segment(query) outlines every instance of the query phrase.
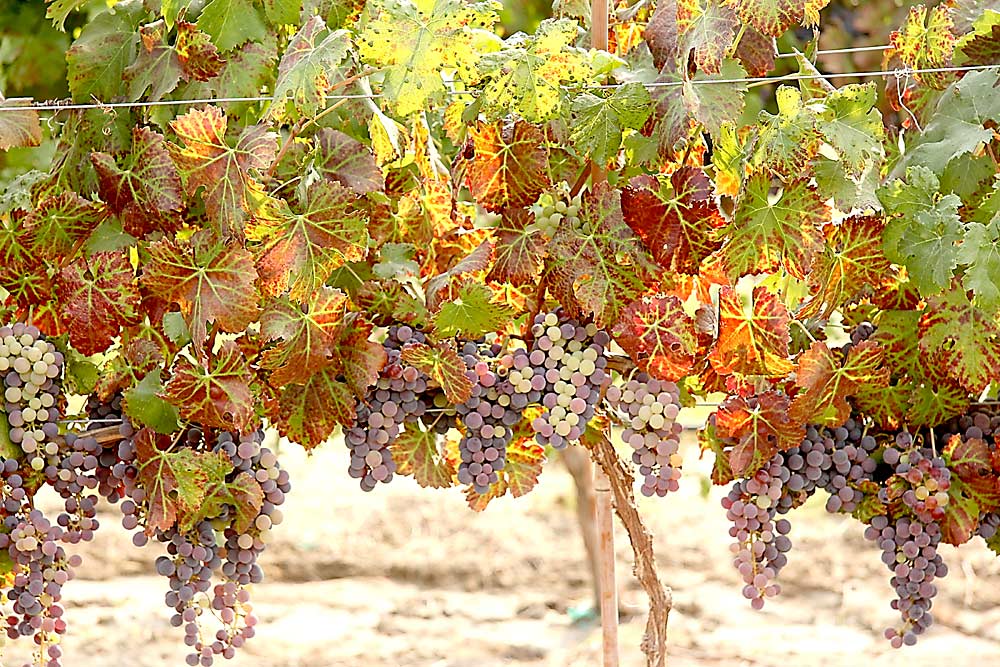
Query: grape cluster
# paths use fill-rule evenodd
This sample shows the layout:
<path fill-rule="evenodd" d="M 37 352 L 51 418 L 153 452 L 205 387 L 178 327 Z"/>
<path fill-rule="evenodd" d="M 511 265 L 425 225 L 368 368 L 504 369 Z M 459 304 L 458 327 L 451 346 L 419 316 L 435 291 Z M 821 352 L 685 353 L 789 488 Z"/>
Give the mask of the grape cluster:
<path fill-rule="evenodd" d="M 682 426 L 676 422 L 680 407 L 679 389 L 675 383 L 660 381 L 641 371 L 622 385 L 610 385 L 606 393 L 607 404 L 624 427 L 622 438 L 633 450 L 632 458 L 643 478 L 641 492 L 647 496 L 657 495 L 661 497 L 678 489 L 682 459 L 679 453 L 679 442 Z"/>
<path fill-rule="evenodd" d="M 946 507 L 949 501 L 950 473 L 943 458 L 916 447 L 911 434 L 903 430 L 896 436 L 895 447 L 887 447 L 883 453 L 883 461 L 893 467 L 893 472 L 905 485 L 901 495 L 902 501 L 916 516 L 920 521 L 929 524 L 941 520 L 944 516 Z M 882 490 L 883 498 L 889 500 L 888 491 Z"/>
<path fill-rule="evenodd" d="M 529 380 L 533 389 L 540 386 L 543 414 L 532 421 L 531 425 L 538 443 L 560 449 L 581 436 L 601 397 L 602 388 L 611 378 L 605 371 L 607 365 L 606 348 L 610 341 L 608 334 L 592 323 L 586 323 L 552 312 L 536 316 L 532 329 L 534 339 L 528 355 L 528 364 L 533 369 Z M 535 378 L 539 373 L 545 384 Z"/>
<path fill-rule="evenodd" d="M 937 550 L 942 535 L 938 523 L 925 523 L 919 520 L 903 517 L 892 520 L 885 516 L 875 516 L 865 531 L 865 538 L 877 543 L 882 551 L 882 560 L 892 573 L 891 582 L 897 596 L 892 603 L 892 608 L 899 611 L 902 622 L 900 626 L 887 629 L 885 635 L 894 648 L 915 644 L 918 636 L 932 624 L 933 618 L 930 611 L 937 588 L 933 581 L 946 575 L 947 568 Z"/>
<path fill-rule="evenodd" d="M 533 208 L 536 217 L 530 228 L 539 232 L 544 236 L 550 238 L 554 235 L 562 222 L 577 228 L 581 223 L 580 215 L 581 203 L 580 195 L 568 200 L 568 192 L 543 193 Z"/>

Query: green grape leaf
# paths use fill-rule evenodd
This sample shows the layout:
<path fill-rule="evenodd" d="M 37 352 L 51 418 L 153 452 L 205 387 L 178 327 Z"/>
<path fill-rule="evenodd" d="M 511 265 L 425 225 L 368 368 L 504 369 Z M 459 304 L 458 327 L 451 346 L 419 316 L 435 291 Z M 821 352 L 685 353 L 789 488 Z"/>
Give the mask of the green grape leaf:
<path fill-rule="evenodd" d="M 747 305 L 735 289 L 723 286 L 719 294 L 719 316 L 718 337 L 708 357 L 712 367 L 717 373 L 725 375 L 735 373 L 773 377 L 783 377 L 795 367 L 789 359 L 789 317 L 787 309 L 777 296 L 762 286 L 754 288 L 751 300 Z"/>
<path fill-rule="evenodd" d="M 955 45 L 955 53 L 954 64 L 959 66 L 980 65 L 991 65 L 1000 62 L 1000 12 L 989 8 L 973 23 L 972 31 L 962 36 Z"/>
<path fill-rule="evenodd" d="M 47 7 L 46 12 L 46 18 L 51 19 L 54 27 L 61 31 L 65 32 L 65 22 L 69 15 L 86 7 L 90 0 L 46 0 Z"/>
<path fill-rule="evenodd" d="M 466 491 L 466 499 L 469 507 L 475 511 L 483 511 L 493 499 L 501 497 L 509 492 L 514 498 L 524 496 L 534 488 L 543 469 L 546 460 L 544 448 L 536 444 L 531 440 L 520 440 L 508 445 L 504 468 L 498 472 L 498 481 L 492 484 L 486 494 L 478 494 L 471 485 Z"/>
<path fill-rule="evenodd" d="M 133 422 L 150 428 L 159 434 L 172 434 L 179 428 L 179 414 L 176 407 L 159 396 L 163 389 L 160 369 L 156 368 L 145 375 L 141 381 L 124 392 L 122 404 L 123 413 Z"/>
<path fill-rule="evenodd" d="M 441 387 L 449 401 L 456 404 L 464 403 L 471 396 L 472 382 L 466 375 L 466 364 L 451 347 L 443 343 L 438 343 L 433 346 L 421 343 L 408 345 L 403 349 L 401 357 L 403 362 L 413 366 L 427 375 Z"/>
<path fill-rule="evenodd" d="M 211 0 L 203 9 L 198 20 L 198 28 L 208 34 L 220 51 L 226 52 L 249 41 L 259 42 L 267 36 L 267 28 L 256 5 L 250 0 Z"/>
<path fill-rule="evenodd" d="M 918 383 L 910 383 L 906 390 L 908 395 L 904 422 L 911 428 L 932 427 L 968 412 L 969 398 L 966 390 L 956 385 L 944 382 L 924 380 Z"/>
<path fill-rule="evenodd" d="M 258 421 L 254 410 L 255 400 L 247 380 L 251 377 L 251 370 L 244 355 L 234 342 L 228 341 L 217 352 L 208 354 L 207 364 L 194 363 L 183 357 L 178 360 L 161 396 L 177 406 L 182 418 L 205 426 L 246 433 L 255 428 Z"/>
<path fill-rule="evenodd" d="M 562 86 L 587 82 L 593 71 L 586 52 L 573 46 L 577 39 L 578 22 L 566 19 L 543 20 L 531 37 L 520 32 L 508 38 L 499 51 L 484 54 L 478 65 L 478 77 L 482 90 L 479 100 L 483 111 L 491 119 L 501 118 L 515 113 L 529 122 L 543 122 L 563 115 L 569 95 Z"/>
<path fill-rule="evenodd" d="M 338 352 L 337 347 L 339 332 L 345 313 L 346 296 L 339 291 L 323 287 L 316 291 L 302 308 L 283 298 L 271 301 L 261 314 L 261 334 L 267 342 L 278 342 L 275 346 L 264 351 L 261 355 L 258 363 L 261 368 L 271 370 L 270 381 L 273 387 L 281 387 L 287 384 L 302 384 L 313 374 L 334 363 Z"/>
<path fill-rule="evenodd" d="M 814 342 L 807 351 L 799 357 L 795 383 L 800 389 L 790 406 L 789 417 L 797 422 L 836 427 L 843 425 L 851 415 L 851 408 L 846 399 L 857 394 L 861 388 L 868 389 L 887 386 L 889 379 L 889 369 L 884 366 L 884 352 L 878 344 L 870 340 L 854 345 L 842 363 L 840 353 L 831 351 L 825 342 Z"/>
<path fill-rule="evenodd" d="M 633 183 L 622 191 L 621 199 L 624 221 L 637 234 L 656 262 L 664 268 L 687 274 L 696 274 L 702 260 L 718 249 L 720 245 L 711 232 L 725 223 L 711 190 L 711 182 L 700 168 L 684 166 L 678 169 L 666 180 L 656 182 L 651 179 L 633 179 Z"/>
<path fill-rule="evenodd" d="M 322 180 L 313 183 L 293 209 L 285 200 L 268 198 L 248 225 L 247 236 L 252 243 L 263 292 L 276 295 L 287 289 L 291 298 L 301 300 L 323 285 L 334 270 L 348 262 L 361 260 L 364 256 L 367 242 L 366 220 L 363 211 L 355 205 L 355 195 L 338 183 Z"/>
<path fill-rule="evenodd" d="M 536 127 L 523 121 L 511 123 L 480 123 L 468 129 L 473 153 L 466 171 L 466 183 L 475 199 L 490 211 L 499 211 L 506 207 L 526 206 L 534 202 L 549 183 L 547 172 L 548 154 L 542 132 Z"/>
<path fill-rule="evenodd" d="M 269 117 L 280 121 L 298 115 L 310 117 L 326 106 L 326 95 L 334 82 L 338 69 L 346 57 L 351 45 L 347 30 L 329 31 L 321 16 L 316 15 L 309 19 L 289 42 L 285 52 L 279 63 L 277 79 L 273 95 L 274 100 L 268 112 Z"/>
<path fill-rule="evenodd" d="M 515 312 L 509 305 L 493 302 L 493 293 L 486 285 L 468 281 L 459 287 L 458 294 L 454 299 L 442 303 L 439 311 L 434 317 L 435 332 L 439 337 L 446 338 L 462 335 L 472 340 L 489 333 L 503 331 L 513 319 Z"/>
<path fill-rule="evenodd" d="M 303 0 L 263 0 L 264 11 L 268 21 L 275 26 L 286 24 L 299 24 L 300 20 L 300 14 L 302 10 Z"/>
<path fill-rule="evenodd" d="M 803 104 L 799 89 L 781 85 L 776 92 L 778 115 L 772 115 L 765 111 L 761 112 L 758 121 L 761 127 L 756 147 L 751 157 L 751 164 L 756 168 L 767 167 L 785 176 L 794 177 L 802 174 L 809 162 L 818 152 L 822 136 L 817 126 L 818 117 L 811 107 Z"/>
<path fill-rule="evenodd" d="M 735 125 L 731 122 L 723 124 L 714 143 L 712 155 L 712 164 L 715 174 L 715 190 L 718 195 L 734 197 L 740 192 L 744 173 L 744 165 L 746 158 L 746 148 L 738 137 Z"/>
<path fill-rule="evenodd" d="M 180 529 L 184 531 L 190 531 L 203 520 L 217 517 L 232 508 L 232 528 L 239 533 L 245 533 L 252 528 L 264 502 L 264 493 L 259 482 L 248 472 L 241 472 L 231 481 L 226 480 L 227 465 L 221 458 L 218 463 L 218 471 L 223 474 L 210 475 L 204 490 L 204 497 L 197 510 L 186 515 L 179 523 Z"/>
<path fill-rule="evenodd" d="M 572 104 L 574 119 L 570 137 L 578 152 L 589 156 L 596 164 L 606 164 L 617 155 L 622 143 L 622 134 L 625 129 L 640 129 L 650 114 L 651 100 L 646 88 L 639 82 L 625 84 L 615 89 L 611 95 L 603 97 L 590 93 L 584 93 L 576 97 Z"/>
<path fill-rule="evenodd" d="M 364 144 L 344 133 L 330 128 L 322 128 L 314 137 L 315 142 L 313 166 L 324 178 L 335 181 L 359 194 L 382 191 L 385 187 L 385 179 L 377 164 L 370 148 Z"/>
<path fill-rule="evenodd" d="M 368 4 L 369 20 L 358 39 L 359 54 L 363 63 L 383 72 L 382 95 L 387 107 L 400 116 L 408 116 L 425 109 L 441 99 L 446 89 L 441 74 L 443 70 L 453 70 L 465 81 L 471 80 L 481 53 L 496 42 L 489 32 L 498 18 L 499 3 L 491 1 L 436 0 L 432 3 L 416 0 L 377 0 Z"/>
<path fill-rule="evenodd" d="M 257 275 L 251 254 L 237 245 L 228 246 L 204 234 L 198 234 L 185 243 L 167 239 L 151 244 L 148 248 L 150 257 L 144 268 L 141 284 L 154 295 L 165 301 L 178 304 L 190 331 L 195 347 L 202 348 L 207 338 L 207 322 L 215 322 L 223 331 L 241 332 L 257 317 L 257 291 L 254 285 Z"/>
<path fill-rule="evenodd" d="M 911 7 L 904 23 L 899 30 L 891 32 L 889 38 L 889 48 L 884 57 L 887 63 L 895 56 L 909 69 L 931 69 L 947 67 L 951 64 L 956 41 L 953 32 L 953 24 L 949 9 L 943 5 L 929 9 L 922 5 Z M 951 77 L 948 73 L 934 72 L 927 73 L 915 72 L 914 78 L 925 85 L 940 89 L 946 86 Z"/>
<path fill-rule="evenodd" d="M 905 183 L 897 179 L 879 190 L 880 200 L 888 213 L 896 216 L 888 222 L 883 237 L 885 253 L 889 260 L 907 266 L 911 280 L 924 296 L 939 292 L 950 284 L 954 269 L 958 266 L 960 251 L 958 244 L 964 236 L 965 228 L 959 217 L 960 198 L 953 194 L 941 196 L 939 180 L 928 168 L 917 166 L 907 170 Z"/>
<path fill-rule="evenodd" d="M 126 233 L 140 238 L 155 231 L 173 231 L 180 223 L 179 216 L 184 203 L 181 179 L 166 147 L 163 136 L 147 128 L 137 126 L 133 131 L 132 149 L 120 168 L 111 155 L 97 152 L 91 154 L 91 160 L 98 176 L 98 186 L 101 197 L 107 204 L 111 212 L 118 216 Z"/>
<path fill-rule="evenodd" d="M 165 25 L 163 20 L 140 26 L 139 33 L 142 45 L 134 62 L 123 71 L 123 81 L 128 87 L 128 99 L 132 102 L 144 97 L 154 101 L 160 100 L 174 90 L 180 81 L 182 72 L 179 61 L 173 47 L 167 42 Z"/>
<path fill-rule="evenodd" d="M 56 283 L 56 294 L 62 309 L 62 319 L 69 333 L 70 341 L 77 350 L 85 355 L 91 355 L 107 350 L 121 331 L 122 327 L 136 322 L 139 297 L 134 271 L 123 253 L 101 253 L 90 257 L 82 257 L 60 269 Z"/>
<path fill-rule="evenodd" d="M 875 107 L 877 100 L 877 90 L 874 82 L 862 85 L 852 84 L 838 89 L 825 98 L 826 109 L 819 114 L 817 126 L 823 137 L 837 152 L 839 161 L 845 172 L 855 177 L 861 176 L 868 164 L 880 161 L 884 154 L 883 147 L 885 132 L 880 112 Z"/>
<path fill-rule="evenodd" d="M 125 13 L 107 11 L 97 15 L 83 26 L 80 35 L 66 53 L 69 86 L 74 102 L 89 102 L 96 98 L 103 101 L 111 101 L 120 94 L 125 68 L 135 60 L 139 39 Z"/>
<path fill-rule="evenodd" d="M 1000 327 L 991 314 L 976 307 L 968 298 L 964 290 L 953 288 L 940 295 L 929 298 L 920 321 L 920 350 L 925 359 L 932 360 L 934 368 L 946 378 L 956 382 L 973 394 L 978 394 L 991 382 L 1000 381 Z"/>
<path fill-rule="evenodd" d="M 691 373 L 699 348 L 699 336 L 693 319 L 685 313 L 682 302 L 675 296 L 655 296 L 637 300 L 626 309 L 612 331 L 615 340 L 643 371 L 660 380 L 676 381 Z"/>
<path fill-rule="evenodd" d="M 759 172 L 750 177 L 736 206 L 731 223 L 720 232 L 729 239 L 721 251 L 728 274 L 732 279 L 746 274 L 768 272 L 783 269 L 796 278 L 805 279 L 814 258 L 822 248 L 822 237 L 818 227 L 829 218 L 829 210 L 806 179 L 794 180 L 784 184 L 779 195 L 771 195 L 771 177 Z"/>
<path fill-rule="evenodd" d="M 402 433 L 390 444 L 392 459 L 397 467 L 397 474 L 411 476 L 422 488 L 447 488 L 452 486 L 457 470 L 457 461 L 450 457 L 447 450 L 439 445 L 439 434 L 432 429 L 428 429 L 417 422 L 407 422 Z"/>
<path fill-rule="evenodd" d="M 958 261 L 966 266 L 963 281 L 963 286 L 974 293 L 974 304 L 990 312 L 997 312 L 1000 308 L 1000 215 L 986 225 L 976 222 L 968 223 L 964 239 L 958 251 Z"/>
<path fill-rule="evenodd" d="M 356 414 L 356 399 L 348 383 L 338 380 L 335 367 L 328 367 L 312 375 L 304 385 L 291 384 L 284 388 L 269 417 L 283 436 L 309 450 L 321 445 L 331 436 L 338 425 L 346 426 L 352 423 Z"/>
<path fill-rule="evenodd" d="M 42 135 L 38 112 L 28 108 L 22 110 L 12 111 L 8 109 L 18 107 L 19 103 L 8 101 L 0 94 L 0 151 L 6 151 L 12 148 L 32 147 L 40 145 Z"/>
<path fill-rule="evenodd" d="M 745 107 L 746 82 L 739 81 L 746 77 L 746 72 L 737 60 L 728 59 L 723 62 L 719 74 L 697 73 L 691 81 L 685 80 L 682 90 L 683 101 L 690 115 L 715 137 L 725 123 L 738 121 Z"/>
<path fill-rule="evenodd" d="M 747 2 L 743 0 L 723 0 L 723 4 L 734 9 L 742 22 L 747 24 L 766 36 L 779 37 L 790 28 L 798 24 L 809 26 L 819 24 L 819 13 L 831 0 L 761 0 L 754 2 Z"/>
<path fill-rule="evenodd" d="M 212 105 L 202 109 L 195 109 L 170 122 L 170 127 L 184 143 L 183 147 L 170 143 L 168 148 L 183 177 L 188 194 L 193 195 L 203 186 L 206 209 L 224 237 L 243 238 L 243 219 L 251 197 L 259 197 L 262 189 L 253 174 L 268 168 L 274 160 L 277 149 L 277 137 L 262 125 L 252 125 L 242 131 L 234 146 L 230 146 L 226 139 L 227 120 L 222 110 Z"/>
<path fill-rule="evenodd" d="M 711 476 L 712 482 L 717 485 L 727 485 L 735 479 L 729 460 L 729 456 L 725 449 L 730 444 L 721 438 L 717 432 L 716 421 L 717 415 L 714 413 L 709 416 L 704 426 L 698 432 L 698 441 L 702 456 L 708 451 L 712 452 L 714 458 Z"/>
<path fill-rule="evenodd" d="M 716 414 L 716 429 L 719 436 L 736 439 L 737 443 L 729 452 L 729 462 L 734 474 L 740 477 L 752 476 L 777 453 L 800 445 L 805 435 L 805 430 L 801 423 L 793 421 L 788 414 L 789 400 L 783 393 L 767 391 L 751 399 L 735 396 L 728 398 L 719 408 Z"/>
<path fill-rule="evenodd" d="M 152 536 L 158 531 L 167 531 L 200 509 L 205 497 L 205 487 L 214 479 L 223 478 L 233 467 L 223 452 L 201 452 L 184 446 L 173 451 L 173 440 L 171 436 L 157 434 L 150 429 L 144 427 L 134 437 L 135 451 L 135 465 L 138 470 L 137 481 L 146 492 L 146 534 Z"/>

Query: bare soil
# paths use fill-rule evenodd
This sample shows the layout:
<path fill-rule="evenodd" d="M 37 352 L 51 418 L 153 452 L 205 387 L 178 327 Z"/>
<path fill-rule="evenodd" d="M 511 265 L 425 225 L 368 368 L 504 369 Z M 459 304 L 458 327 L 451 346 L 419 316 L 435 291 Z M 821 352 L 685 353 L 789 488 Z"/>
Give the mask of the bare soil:
<path fill-rule="evenodd" d="M 589 575 L 574 513 L 572 480 L 557 460 L 550 462 L 536 490 L 522 499 L 501 498 L 480 515 L 467 510 L 461 492 L 424 490 L 406 478 L 364 494 L 346 474 L 347 451 L 337 442 L 308 458 L 294 445 L 282 448 L 282 463 L 292 472 L 294 488 L 285 508 L 286 521 L 276 528 L 276 540 L 261 560 L 269 579 L 252 592 L 261 621 L 258 634 L 228 665 L 235 667 L 555 667 L 600 665 L 600 631 L 594 620 L 573 622 L 569 611 L 590 603 Z M 862 539 L 862 528 L 850 519 L 827 515 L 819 498 L 792 514 L 794 547 L 780 580 L 785 590 L 761 612 L 753 612 L 741 595 L 739 578 L 731 564 L 726 520 L 718 502 L 724 490 L 706 485 L 707 461 L 698 461 L 694 438 L 686 438 L 686 467 L 681 491 L 664 499 L 643 499 L 640 508 L 655 534 L 660 575 L 673 589 L 674 609 L 670 617 L 670 667 L 885 667 L 1000 666 L 1000 562 L 978 540 L 959 549 L 942 547 L 951 570 L 933 607 L 937 622 L 914 648 L 893 651 L 880 635 L 894 619 L 888 576 L 875 547 Z M 70 629 L 64 643 L 66 667 L 181 667 L 186 653 L 181 631 L 168 625 L 170 611 L 163 603 L 166 581 L 154 574 L 152 563 L 161 547 L 134 548 L 111 508 L 105 508 L 96 541 L 81 548 L 86 562 L 64 590 Z M 622 602 L 637 611 L 620 626 L 622 667 L 643 666 L 639 645 L 645 621 L 646 598 L 630 575 L 631 554 L 625 533 L 616 534 Z M 21 665 L 31 647 L 8 645 L 0 662 L 5 667 Z"/>

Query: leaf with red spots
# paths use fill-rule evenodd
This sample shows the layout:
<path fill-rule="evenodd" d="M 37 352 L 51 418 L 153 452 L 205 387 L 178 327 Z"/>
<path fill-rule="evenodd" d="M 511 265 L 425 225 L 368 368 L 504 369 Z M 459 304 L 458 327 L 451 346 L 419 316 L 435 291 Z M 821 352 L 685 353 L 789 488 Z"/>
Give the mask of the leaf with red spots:
<path fill-rule="evenodd" d="M 403 349 L 401 357 L 403 362 L 411 365 L 425 373 L 443 389 L 449 401 L 456 404 L 463 403 L 470 397 L 473 383 L 466 375 L 467 365 L 452 348 L 444 343 L 438 343 L 433 346 L 421 343 L 408 345 Z"/>
<path fill-rule="evenodd" d="M 91 154 L 91 161 L 98 176 L 98 186 L 101 197 L 107 204 L 112 213 L 119 216 L 124 231 L 140 238 L 154 231 L 172 231 L 181 223 L 179 214 L 183 207 L 183 191 L 180 177 L 165 145 L 163 136 L 147 128 L 139 127 L 133 129 L 133 140 L 132 149 L 120 167 L 109 154 L 97 152 Z"/>
<path fill-rule="evenodd" d="M 205 206 L 213 224 L 224 237 L 243 238 L 244 213 L 250 209 L 250 200 L 262 195 L 262 187 L 256 179 L 256 173 L 267 169 L 274 160 L 277 149 L 277 135 L 262 125 L 247 126 L 240 134 L 232 147 L 227 139 L 227 120 L 222 110 L 213 105 L 202 109 L 195 109 L 171 121 L 170 126 L 184 145 L 168 144 L 171 154 L 184 179 L 186 190 L 190 196 L 203 187 Z"/>
<path fill-rule="evenodd" d="M 751 2 L 744 0 L 723 0 L 723 4 L 733 7 L 742 21 L 766 36 L 779 37 L 790 28 L 799 24 L 810 26 L 818 24 L 820 12 L 831 0 L 758 0 Z"/>
<path fill-rule="evenodd" d="M 920 320 L 920 351 L 935 369 L 944 377 L 957 383 L 973 394 L 979 394 L 989 383 L 1000 381 L 1000 326 L 992 314 L 974 305 L 969 299 L 964 289 L 954 287 L 945 293 L 928 299 L 927 306 Z"/>
<path fill-rule="evenodd" d="M 762 286 L 755 288 L 749 304 L 745 304 L 741 296 L 735 289 L 723 286 L 719 294 L 719 336 L 709 355 L 710 364 L 720 374 L 740 373 L 744 375 L 760 375 L 768 377 L 782 377 L 795 367 L 789 359 L 789 316 L 786 308 L 776 295 Z"/>
<path fill-rule="evenodd" d="M 148 246 L 149 260 L 145 265 L 141 283 L 151 294 L 162 300 L 178 304 L 187 324 L 196 347 L 202 347 L 207 337 L 207 323 L 214 322 L 224 331 L 241 332 L 257 317 L 257 293 L 254 283 L 257 276 L 250 253 L 238 246 L 228 246 L 204 233 L 198 233 L 185 243 L 174 240 L 162 240 Z"/>
<path fill-rule="evenodd" d="M 481 204 L 490 211 L 499 211 L 508 206 L 526 206 L 532 204 L 550 183 L 546 169 L 548 156 L 542 132 L 536 127 L 524 121 L 519 120 L 514 122 L 480 123 L 469 129 L 473 155 L 469 161 L 466 173 L 466 182 L 473 196 Z"/>
<path fill-rule="evenodd" d="M 630 305 L 623 313 L 613 330 L 614 338 L 632 358 L 640 368 L 658 379 L 676 381 L 691 373 L 699 346 L 699 337 L 693 320 L 684 312 L 682 302 L 675 296 L 656 296 L 641 299 Z"/>
<path fill-rule="evenodd" d="M 107 350 L 123 327 L 136 322 L 139 297 L 134 270 L 123 253 L 97 253 L 89 258 L 81 257 L 60 270 L 56 283 L 56 295 L 61 306 L 63 321 L 69 332 L 70 340 L 76 350 L 85 355 L 95 354 Z"/>
<path fill-rule="evenodd" d="M 795 384 L 801 389 L 790 405 L 789 417 L 799 422 L 835 427 L 841 426 L 850 417 L 851 407 L 845 400 L 862 390 L 888 386 L 889 370 L 884 364 L 884 353 L 880 345 L 869 340 L 853 346 L 844 361 L 823 342 L 816 342 L 799 358 Z"/>
<path fill-rule="evenodd" d="M 890 33 L 889 48 L 884 55 L 885 64 L 897 57 L 907 69 L 933 69 L 951 66 L 956 40 L 953 30 L 953 22 L 949 8 L 943 5 L 929 9 L 922 5 L 911 7 L 906 20 L 901 28 Z M 953 78 L 953 74 L 946 72 L 936 72 L 924 73 L 918 72 L 913 75 L 916 80 L 932 88 L 943 89 Z"/>
<path fill-rule="evenodd" d="M 356 399 L 348 384 L 337 379 L 336 368 L 328 367 L 323 371 L 313 374 L 304 385 L 287 385 L 269 412 L 269 418 L 283 436 L 309 450 L 323 443 L 331 436 L 338 425 L 349 426 L 355 418 Z"/>
<path fill-rule="evenodd" d="M 323 287 L 314 294 L 305 305 L 299 306 L 285 299 L 277 299 L 271 302 L 261 315 L 261 334 L 267 342 L 278 342 L 275 346 L 264 351 L 259 362 L 261 368 L 271 370 L 270 381 L 272 386 L 279 387 L 293 383 L 303 384 L 311 375 L 334 363 L 337 353 L 337 334 L 344 317 L 347 298 L 341 291 Z"/>
<path fill-rule="evenodd" d="M 206 426 L 247 433 L 257 426 L 254 397 L 248 383 L 252 373 L 245 357 L 234 342 L 228 341 L 215 353 L 210 353 L 205 364 L 192 362 L 182 356 L 173 368 L 171 378 L 166 385 L 162 397 L 176 406 L 184 419 Z"/>
<path fill-rule="evenodd" d="M 768 391 L 754 398 L 731 397 L 720 406 L 717 413 L 717 431 L 720 436 L 737 440 L 736 445 L 729 452 L 729 461 L 734 473 L 741 477 L 753 475 L 777 453 L 800 445 L 805 435 L 805 430 L 802 424 L 793 420 L 788 413 L 789 399 L 783 393 Z"/>

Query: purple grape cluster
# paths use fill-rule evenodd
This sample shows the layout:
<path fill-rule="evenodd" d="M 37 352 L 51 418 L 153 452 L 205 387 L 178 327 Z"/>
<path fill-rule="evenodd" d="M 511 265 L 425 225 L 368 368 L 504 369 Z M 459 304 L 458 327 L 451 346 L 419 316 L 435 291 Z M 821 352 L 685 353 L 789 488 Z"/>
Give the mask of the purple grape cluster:
<path fill-rule="evenodd" d="M 613 414 L 624 427 L 621 438 L 633 449 L 632 460 L 638 467 L 643 479 L 640 491 L 647 496 L 663 496 L 678 489 L 682 459 L 679 453 L 679 440 L 683 427 L 676 421 L 680 407 L 679 389 L 674 382 L 662 382 L 640 371 L 621 386 L 613 384 L 605 391 L 607 403 Z"/>
<path fill-rule="evenodd" d="M 594 324 L 565 317 L 556 312 L 537 315 L 532 326 L 533 341 L 528 356 L 528 367 L 532 370 L 525 383 L 517 383 L 541 392 L 542 415 L 533 420 L 531 425 L 539 444 L 561 449 L 571 442 L 578 440 L 600 401 L 602 388 L 611 378 L 605 371 L 607 364 L 606 347 L 610 342 L 610 336 Z M 534 380 L 539 374 L 542 380 Z"/>
<path fill-rule="evenodd" d="M 883 462 L 893 467 L 894 476 L 904 484 L 900 498 L 907 508 L 914 513 L 917 519 L 927 524 L 939 521 L 944 518 L 945 509 L 949 502 L 950 472 L 944 459 L 928 449 L 917 447 L 910 433 L 904 431 L 897 434 L 894 447 L 887 447 L 883 453 Z M 888 502 L 890 499 L 887 488 L 880 491 L 884 501 Z"/>

